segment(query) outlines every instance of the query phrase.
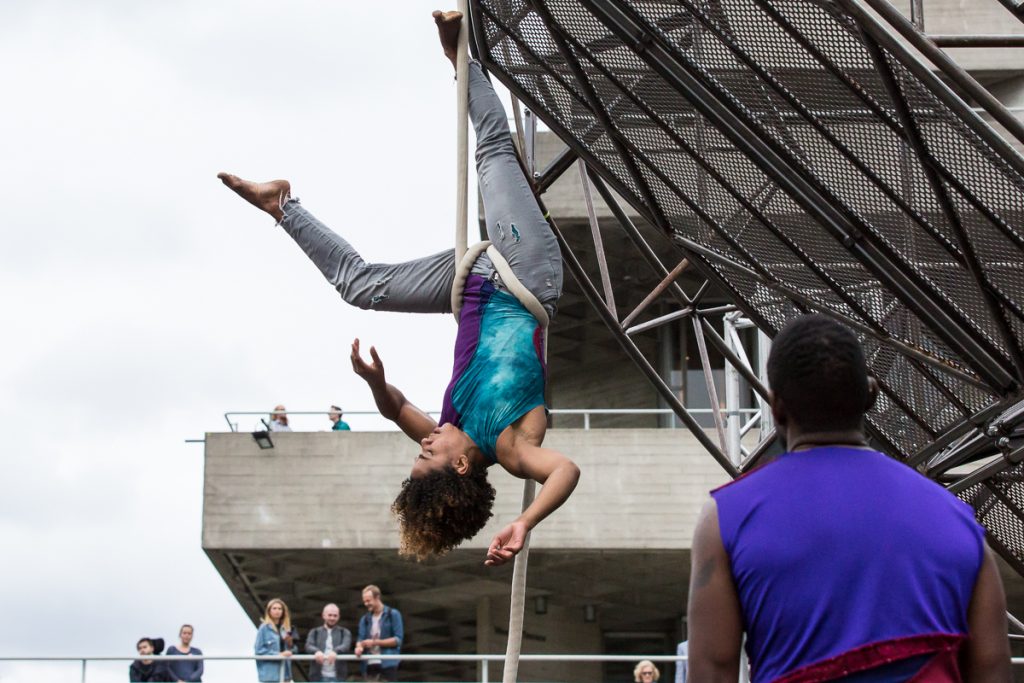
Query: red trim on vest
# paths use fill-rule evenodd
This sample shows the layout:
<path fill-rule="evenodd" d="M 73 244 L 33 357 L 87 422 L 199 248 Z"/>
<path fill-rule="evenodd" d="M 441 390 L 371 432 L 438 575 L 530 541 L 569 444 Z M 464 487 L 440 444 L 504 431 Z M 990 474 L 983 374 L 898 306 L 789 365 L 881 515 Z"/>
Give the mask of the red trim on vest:
<path fill-rule="evenodd" d="M 936 655 L 911 679 L 911 683 L 960 683 L 961 678 L 956 657 L 967 636 L 937 633 L 899 638 L 867 644 L 828 659 L 796 669 L 776 679 L 773 683 L 816 683 L 837 679 L 855 673 L 871 669 L 908 658 L 932 653 Z"/>

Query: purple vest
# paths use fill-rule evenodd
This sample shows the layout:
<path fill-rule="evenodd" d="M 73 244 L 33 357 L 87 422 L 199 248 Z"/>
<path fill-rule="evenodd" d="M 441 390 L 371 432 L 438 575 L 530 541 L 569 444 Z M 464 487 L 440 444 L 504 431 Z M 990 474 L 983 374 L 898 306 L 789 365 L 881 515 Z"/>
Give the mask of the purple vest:
<path fill-rule="evenodd" d="M 754 683 L 776 680 L 799 669 L 823 664 L 856 651 L 860 669 L 871 668 L 875 655 L 879 665 L 891 657 L 894 643 L 921 643 L 926 635 L 951 636 L 957 643 L 967 632 L 967 611 L 983 557 L 984 535 L 969 506 L 912 469 L 877 452 L 845 447 L 825 447 L 783 455 L 774 462 L 711 493 L 717 504 L 720 530 L 741 604 Z"/>

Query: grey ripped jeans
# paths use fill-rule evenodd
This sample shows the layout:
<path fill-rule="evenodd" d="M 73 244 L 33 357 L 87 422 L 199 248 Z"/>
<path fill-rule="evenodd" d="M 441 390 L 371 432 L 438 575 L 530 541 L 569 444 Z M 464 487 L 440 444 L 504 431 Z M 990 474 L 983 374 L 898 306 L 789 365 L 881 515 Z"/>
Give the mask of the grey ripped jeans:
<path fill-rule="evenodd" d="M 538 299 L 553 317 L 562 286 L 562 264 L 557 242 L 540 210 L 516 157 L 506 115 L 496 94 L 477 63 L 470 62 L 469 108 L 477 139 L 476 156 L 479 185 L 483 200 L 488 238 L 505 258 L 518 278 Z M 450 299 L 455 269 L 453 249 L 415 260 L 396 264 L 367 264 L 346 240 L 329 229 L 293 199 L 286 203 L 281 224 L 347 302 L 362 309 L 423 313 L 451 312 Z M 476 261 L 473 272 L 499 281 L 485 253 Z"/>

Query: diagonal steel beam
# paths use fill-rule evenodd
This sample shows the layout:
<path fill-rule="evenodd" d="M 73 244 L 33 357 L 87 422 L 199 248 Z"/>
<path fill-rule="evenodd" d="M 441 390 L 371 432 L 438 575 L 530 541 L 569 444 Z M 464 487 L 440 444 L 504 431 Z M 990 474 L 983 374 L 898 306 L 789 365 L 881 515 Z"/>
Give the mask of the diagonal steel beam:
<path fill-rule="evenodd" d="M 918 360 L 978 389 L 993 395 L 993 388 L 976 377 L 950 365 L 943 360 L 929 355 L 891 336 L 880 336 L 876 330 L 863 322 L 842 314 L 805 295 L 799 291 L 776 281 L 762 278 L 756 271 L 743 264 L 731 260 L 681 236 L 677 236 L 676 240 L 693 253 L 701 255 L 711 261 L 720 263 L 726 267 L 743 272 L 749 277 L 758 279 L 764 286 L 777 292 L 789 299 L 799 302 L 809 310 L 814 310 L 845 324 L 906 356 Z"/>
<path fill-rule="evenodd" d="M 707 435 L 672 390 L 664 381 L 633 341 L 619 327 L 618 322 L 604 304 L 598 291 L 590 279 L 554 221 L 549 219 L 554 234 L 559 242 L 564 262 L 586 298 L 623 349 L 647 378 L 666 403 L 689 430 L 731 477 L 736 477 L 739 473 L 728 457 Z"/>
<path fill-rule="evenodd" d="M 568 171 L 579 157 L 571 147 L 567 147 L 563 151 L 550 162 L 534 179 L 534 185 L 539 193 L 545 193 L 564 173 Z"/>
<path fill-rule="evenodd" d="M 694 315 L 692 321 L 706 387 L 708 392 L 712 414 L 723 452 L 728 450 L 726 432 L 721 413 L 722 409 L 720 404 L 708 353 L 700 316 Z"/>
<path fill-rule="evenodd" d="M 652 190 L 638 167 L 634 158 L 625 145 L 625 139 L 609 115 L 589 79 L 578 62 L 573 58 L 572 49 L 565 39 L 561 30 L 551 30 L 550 35 L 566 60 L 566 64 L 572 73 L 592 112 L 618 153 L 620 158 L 647 204 L 658 219 L 657 225 L 666 230 L 670 224 Z M 528 0 L 530 4 L 541 18 L 551 27 L 559 26 L 542 0 Z"/>
<path fill-rule="evenodd" d="M 839 66 L 812 43 L 784 16 L 767 0 L 755 0 L 760 7 L 804 49 L 834 76 L 846 85 L 851 94 L 861 101 L 878 119 L 900 137 L 904 135 L 899 121 L 889 112 L 882 108 L 876 100 L 868 94 L 864 87 L 851 78 Z M 1000 216 L 991 209 L 944 164 L 929 152 L 920 161 L 932 165 L 973 207 L 1002 232 L 1004 236 L 1019 247 L 1024 248 L 1024 238 L 1019 234 Z M 1009 300 L 1004 298 L 1004 305 Z M 922 228 L 928 229 L 923 223 Z"/>
<path fill-rule="evenodd" d="M 993 150 L 1019 172 L 1024 175 L 1024 158 L 1019 155 L 930 70 L 912 55 L 855 0 L 834 0 L 854 19 L 889 51 L 900 57 L 900 61 L 920 79 L 980 137 L 990 144 Z M 884 0 L 863 0 L 948 77 L 954 83 L 976 101 L 1017 140 L 1024 145 L 1024 124 L 961 67 L 919 31 L 889 3 Z"/>
<path fill-rule="evenodd" d="M 625 329 L 651 305 L 655 301 L 664 293 L 666 289 L 678 279 L 689 266 L 689 260 L 684 258 L 635 308 L 635 309 L 622 320 L 621 327 Z"/>
<path fill-rule="evenodd" d="M 843 214 L 836 205 L 836 200 L 815 181 L 799 172 L 770 139 L 764 139 L 744 122 L 742 113 L 735 110 L 734 103 L 721 99 L 685 68 L 686 56 L 670 54 L 647 29 L 610 0 L 580 0 L 591 12 L 627 44 L 634 47 L 641 59 L 658 72 L 740 150 L 786 191 L 788 195 L 843 245 L 940 338 L 989 383 L 1003 393 L 1013 392 L 1018 386 L 1016 379 L 1003 367 L 1002 354 L 979 338 L 968 323 L 945 299 L 917 277 L 910 266 L 901 262 L 886 246 L 875 241 L 854 216 Z"/>
<path fill-rule="evenodd" d="M 921 167 L 937 202 L 957 238 L 959 249 L 963 255 L 966 267 L 1001 334 L 1003 343 L 1009 351 L 1011 359 L 1017 371 L 1017 379 L 1024 381 L 1024 353 L 1015 335 L 1005 311 L 994 294 L 993 289 L 946 188 L 938 174 L 928 163 L 922 163 Z M 864 34 L 863 39 L 902 124 L 906 140 L 919 156 L 926 154 L 927 148 L 916 120 L 913 116 L 888 62 L 883 55 L 879 46 L 870 36 Z"/>
<path fill-rule="evenodd" d="M 615 301 L 614 290 L 612 286 L 607 259 L 600 227 L 596 214 L 586 163 L 582 160 L 578 160 L 579 174 L 583 190 L 588 219 L 595 249 L 597 262 L 605 297 L 606 304 L 615 316 L 618 317 Z"/>

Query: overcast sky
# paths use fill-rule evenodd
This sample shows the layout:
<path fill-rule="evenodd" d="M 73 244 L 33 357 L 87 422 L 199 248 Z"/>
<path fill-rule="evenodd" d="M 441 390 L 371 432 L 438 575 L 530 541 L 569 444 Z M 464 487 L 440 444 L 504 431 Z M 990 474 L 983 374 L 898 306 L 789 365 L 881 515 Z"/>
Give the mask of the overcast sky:
<path fill-rule="evenodd" d="M 138 0 L 3 0 L 0 4 L 0 181 L 6 204 L 0 256 L 3 326 L 0 384 L 5 492 L 0 498 L 0 594 L 7 612 L 0 621 L 0 656 L 129 654 L 143 634 L 173 639 L 181 622 L 196 624 L 195 645 L 213 654 L 249 654 L 255 631 L 200 548 L 203 451 L 184 440 L 226 428 L 222 415 L 227 410 L 267 410 L 280 401 L 293 410 L 318 410 L 336 402 L 352 411 L 373 407 L 369 393 L 347 364 L 348 345 L 355 335 L 378 346 L 388 370 L 415 403 L 437 409 L 451 368 L 452 319 L 378 314 L 349 309 L 274 221 L 238 200 L 214 178 L 219 169 L 258 179 L 289 178 L 305 206 L 350 238 L 369 260 L 402 260 L 446 248 L 453 243 L 456 91 L 429 18 L 437 0 L 392 3 L 337 1 L 182 0 L 161 3 Z M 0 663 L 0 681 L 78 681 L 77 665 L 44 669 Z M 89 682 L 126 680 L 127 664 L 90 667 Z M 246 665 L 210 664 L 208 680 L 255 673 Z M 301 428 L 327 429 L 326 416 L 296 421 Z"/>

